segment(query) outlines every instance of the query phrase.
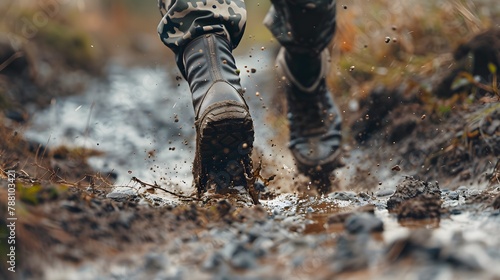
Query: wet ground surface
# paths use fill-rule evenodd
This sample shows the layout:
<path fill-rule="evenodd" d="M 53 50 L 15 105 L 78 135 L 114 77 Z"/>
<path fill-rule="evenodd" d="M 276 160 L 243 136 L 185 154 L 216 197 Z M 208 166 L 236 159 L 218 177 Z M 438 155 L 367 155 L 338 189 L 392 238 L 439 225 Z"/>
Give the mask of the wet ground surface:
<path fill-rule="evenodd" d="M 338 276 L 347 278 L 432 279 L 500 279 L 500 238 L 496 235 L 500 229 L 499 186 L 494 179 L 494 157 L 468 162 L 489 174 L 458 180 L 456 174 L 439 176 L 424 170 L 434 168 L 415 152 L 442 145 L 438 138 L 451 133 L 443 129 L 435 133 L 434 138 L 413 148 L 409 144 L 419 137 L 406 137 L 420 132 L 423 113 L 416 108 L 409 121 L 388 114 L 399 121 L 387 129 L 369 131 L 374 135 L 362 143 L 346 140 L 342 150 L 345 166 L 335 171 L 334 181 L 335 191 L 325 196 L 316 196 L 312 182 L 297 173 L 286 146 L 287 132 L 285 117 L 274 110 L 283 104 L 277 86 L 269 77 L 273 75 L 272 54 L 259 50 L 237 59 L 256 129 L 255 160 L 263 160 L 263 176 L 277 175 L 262 198 L 260 206 L 254 206 L 246 195 L 229 197 L 208 196 L 202 201 L 188 201 L 131 181 L 132 177 L 184 195 L 191 195 L 191 163 L 194 156 L 194 136 L 192 107 L 187 85 L 175 72 L 167 73 L 161 68 L 111 69 L 109 83 L 96 84 L 84 95 L 55 100 L 49 108 L 36 114 L 27 136 L 34 141 L 52 146 L 60 145 L 81 146 L 104 151 L 106 156 L 91 158 L 90 163 L 104 174 L 116 176 L 115 188 L 94 195 L 104 197 L 98 200 L 84 193 L 72 194 L 56 210 L 47 206 L 43 211 L 47 215 L 58 213 L 56 218 L 46 219 L 63 227 L 65 233 L 56 234 L 57 245 L 49 249 L 49 264 L 42 259 L 33 262 L 50 279 L 328 279 Z M 349 125 L 354 115 L 367 115 L 360 106 L 347 102 L 341 108 Z M 367 126 L 359 122 L 351 128 Z M 387 120 L 380 116 L 379 123 Z"/>

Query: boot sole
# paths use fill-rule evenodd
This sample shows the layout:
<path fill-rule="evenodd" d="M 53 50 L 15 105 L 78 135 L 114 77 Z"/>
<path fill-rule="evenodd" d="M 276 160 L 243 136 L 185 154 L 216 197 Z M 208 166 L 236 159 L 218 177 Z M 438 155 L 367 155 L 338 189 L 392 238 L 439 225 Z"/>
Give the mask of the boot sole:
<path fill-rule="evenodd" d="M 215 185 L 215 193 L 226 193 L 231 191 L 234 186 L 244 186 L 247 190 L 247 182 L 246 177 L 249 177 L 252 169 L 251 154 L 253 147 L 254 136 L 253 121 L 247 108 L 243 105 L 234 101 L 225 101 L 214 104 L 208 108 L 196 124 L 198 134 L 197 143 L 197 148 L 193 172 L 195 179 L 195 183 L 199 194 L 205 192 L 210 186 Z"/>

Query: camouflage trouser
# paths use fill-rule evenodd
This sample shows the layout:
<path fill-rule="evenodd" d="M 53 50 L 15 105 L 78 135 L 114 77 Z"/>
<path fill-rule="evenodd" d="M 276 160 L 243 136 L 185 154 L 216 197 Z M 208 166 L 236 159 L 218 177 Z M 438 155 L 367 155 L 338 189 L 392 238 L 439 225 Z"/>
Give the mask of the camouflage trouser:
<path fill-rule="evenodd" d="M 158 27 L 158 32 L 163 43 L 176 53 L 178 65 L 182 72 L 183 67 L 181 59 L 183 47 L 193 39 L 205 33 L 215 33 L 226 37 L 235 49 L 243 36 L 247 18 L 244 0 L 159 0 L 159 7 L 164 15 Z M 270 0 L 273 4 L 264 22 L 280 43 L 290 52 L 303 53 L 314 53 L 318 54 L 330 43 L 335 31 L 336 0 Z"/>

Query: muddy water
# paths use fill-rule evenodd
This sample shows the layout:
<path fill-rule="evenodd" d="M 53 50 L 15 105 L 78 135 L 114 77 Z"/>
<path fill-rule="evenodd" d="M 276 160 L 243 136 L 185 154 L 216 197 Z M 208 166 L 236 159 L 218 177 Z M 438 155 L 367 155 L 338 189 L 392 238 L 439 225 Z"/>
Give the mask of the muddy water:
<path fill-rule="evenodd" d="M 275 235 L 262 231 L 263 248 L 269 245 L 274 251 L 269 257 L 281 259 L 262 264 L 263 271 L 269 271 L 281 266 L 286 268 L 279 276 L 292 280 L 308 274 L 304 266 L 293 267 L 293 262 L 316 260 L 313 266 L 322 267 L 324 271 L 343 272 L 346 264 L 331 269 L 329 262 L 338 258 L 343 249 L 334 246 L 346 236 L 347 219 L 350 213 L 359 213 L 361 208 L 367 205 L 375 205 L 371 218 L 354 220 L 362 228 L 379 219 L 383 224 L 383 231 L 372 235 L 362 246 L 369 248 L 367 252 L 367 269 L 388 258 L 397 258 L 405 248 L 413 248 L 416 255 L 433 256 L 431 252 L 439 249 L 442 254 L 455 250 L 461 259 L 443 262 L 444 257 L 415 266 L 407 265 L 394 268 L 394 275 L 382 270 L 370 271 L 372 276 L 381 278 L 389 276 L 394 279 L 422 276 L 422 269 L 433 268 L 437 278 L 449 279 L 460 275 L 451 271 L 456 268 L 453 262 L 472 267 L 464 274 L 483 278 L 500 277 L 500 267 L 494 263 L 500 263 L 500 227 L 499 212 L 486 205 L 472 205 L 467 203 L 466 198 L 480 193 L 484 186 L 473 186 L 459 191 L 456 199 L 452 199 L 447 189 L 442 191 L 443 207 L 449 209 L 451 214 L 439 220 L 420 222 L 398 222 L 395 216 L 386 210 L 386 203 L 402 176 L 390 172 L 394 162 L 387 161 L 375 166 L 373 161 L 365 160 L 372 155 L 361 149 L 353 149 L 345 159 L 346 166 L 336 171 L 336 185 L 340 191 L 321 197 L 294 194 L 294 181 L 305 180 L 295 174 L 292 160 L 286 148 L 285 123 L 269 109 L 282 98 L 272 96 L 277 87 L 273 80 L 273 54 L 259 51 L 237 58 L 242 80 L 255 122 L 256 136 L 256 151 L 266 164 L 265 169 L 281 178 L 271 188 L 282 188 L 276 198 L 261 201 L 270 216 L 267 226 Z M 60 145 L 83 146 L 105 152 L 105 156 L 91 158 L 90 163 L 101 172 L 113 172 L 117 175 L 115 193 L 132 194 L 143 191 L 130 180 L 134 176 L 146 182 L 156 182 L 163 187 L 187 193 L 191 192 L 191 164 L 194 153 L 194 139 L 193 116 L 189 90 L 185 82 L 174 78 L 179 75 L 175 70 L 167 71 L 164 67 L 125 69 L 114 65 L 110 70 L 108 81 L 92 85 L 84 95 L 54 100 L 49 109 L 34 114 L 31 128 L 26 134 L 29 138 L 52 147 Z M 166 245 L 167 256 L 172 265 L 171 271 L 159 271 L 165 275 L 172 275 L 173 279 L 184 279 L 194 271 L 204 278 L 211 279 L 201 267 L 194 268 L 190 258 L 196 258 L 197 250 L 179 252 Z M 364 170 L 378 186 L 361 195 L 362 187 L 352 185 L 354 176 L 359 176 L 359 170 Z M 94 279 L 100 265 L 89 263 L 82 269 L 76 269 L 69 274 L 75 279 L 89 277 Z M 149 275 L 146 268 L 112 264 L 121 273 L 110 275 Z M 159 192 L 145 196 L 168 205 L 181 203 L 175 198 Z M 420 247 L 413 245 L 413 234 L 423 229 L 429 232 L 428 242 Z M 208 241 L 198 240 L 192 244 L 192 248 L 204 248 L 222 235 L 210 230 Z M 230 279 L 245 274 L 225 267 L 216 273 Z M 241 237 L 220 230 L 232 238 L 224 242 L 240 242 Z M 390 246 L 399 239 L 406 247 Z M 367 277 L 363 275 L 350 275 L 354 278 Z M 273 275 L 262 272 L 261 277 Z M 357 246 L 357 241 L 348 246 Z M 211 253 L 205 252 L 208 260 Z M 262 230 L 255 225 L 256 232 Z M 337 220 L 330 218 L 337 215 Z"/>

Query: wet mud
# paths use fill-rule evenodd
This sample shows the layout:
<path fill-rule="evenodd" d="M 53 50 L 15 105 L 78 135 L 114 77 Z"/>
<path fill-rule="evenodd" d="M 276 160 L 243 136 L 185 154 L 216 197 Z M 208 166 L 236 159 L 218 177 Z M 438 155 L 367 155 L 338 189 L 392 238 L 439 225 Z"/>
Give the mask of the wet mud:
<path fill-rule="evenodd" d="M 439 219 L 441 215 L 441 192 L 438 183 L 434 183 L 417 180 L 412 177 L 406 177 L 400 184 L 396 186 L 396 191 L 389 199 L 387 202 L 387 209 L 392 212 L 396 212 L 398 219 Z"/>

